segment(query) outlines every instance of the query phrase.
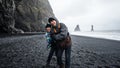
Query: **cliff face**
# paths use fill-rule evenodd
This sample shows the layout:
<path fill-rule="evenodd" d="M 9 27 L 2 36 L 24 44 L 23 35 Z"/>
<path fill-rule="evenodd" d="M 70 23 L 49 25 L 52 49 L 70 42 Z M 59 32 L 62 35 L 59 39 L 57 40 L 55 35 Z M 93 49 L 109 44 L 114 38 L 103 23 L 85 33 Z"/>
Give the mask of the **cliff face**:
<path fill-rule="evenodd" d="M 47 20 L 49 16 L 54 16 L 52 9 L 50 6 L 49 2 L 47 1 L 49 0 L 22 0 L 16 7 L 16 16 L 18 17 L 15 17 L 16 23 L 15 27 L 16 27 L 25 31 L 30 31 L 28 32 L 35 31 L 44 31 L 44 24 L 47 23 Z"/>
<path fill-rule="evenodd" d="M 49 0 L 0 0 L 0 18 L 1 16 L 0 23 L 0 32 L 2 33 L 6 32 L 4 33 L 13 33 L 24 32 L 22 31 L 27 32 L 31 32 L 44 31 L 44 27 L 46 23 L 48 23 L 47 19 L 49 18 L 47 17 L 54 17 L 54 15 L 51 7 L 48 1 Z"/>

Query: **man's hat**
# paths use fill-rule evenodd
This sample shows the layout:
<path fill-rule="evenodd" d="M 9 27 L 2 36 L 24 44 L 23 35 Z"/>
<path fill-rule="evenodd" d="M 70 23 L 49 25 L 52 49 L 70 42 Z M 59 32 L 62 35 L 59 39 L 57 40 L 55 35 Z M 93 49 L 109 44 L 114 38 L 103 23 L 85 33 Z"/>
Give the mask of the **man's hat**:
<path fill-rule="evenodd" d="M 45 28 L 51 27 L 51 24 L 46 24 Z"/>
<path fill-rule="evenodd" d="M 55 20 L 55 19 L 51 17 L 51 18 L 48 19 L 49 24 L 51 21 Z"/>

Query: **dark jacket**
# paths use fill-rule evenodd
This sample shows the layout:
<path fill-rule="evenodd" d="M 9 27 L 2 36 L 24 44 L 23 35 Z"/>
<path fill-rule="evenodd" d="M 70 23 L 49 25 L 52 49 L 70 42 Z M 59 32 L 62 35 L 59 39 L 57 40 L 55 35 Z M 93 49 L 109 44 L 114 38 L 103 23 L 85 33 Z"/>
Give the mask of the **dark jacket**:
<path fill-rule="evenodd" d="M 61 46 L 59 47 L 64 47 L 71 46 L 71 39 L 67 28 L 65 24 L 61 23 L 55 23 L 57 24 L 56 27 L 52 27 L 51 30 L 52 35 L 52 39 L 56 41 L 56 45 Z M 55 28 L 56 32 L 54 30 Z M 59 27 L 60 24 L 60 29 Z"/>

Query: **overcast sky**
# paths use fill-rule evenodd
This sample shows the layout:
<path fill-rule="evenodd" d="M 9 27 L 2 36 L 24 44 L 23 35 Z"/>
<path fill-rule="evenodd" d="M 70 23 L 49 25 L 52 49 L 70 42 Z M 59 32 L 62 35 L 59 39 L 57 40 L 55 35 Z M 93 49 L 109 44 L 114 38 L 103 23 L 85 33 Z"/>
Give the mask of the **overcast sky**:
<path fill-rule="evenodd" d="M 94 29 L 97 30 L 117 30 L 119 29 L 120 31 L 120 0 L 49 0 L 50 3 L 52 7 L 53 11 L 55 15 L 58 19 L 61 22 L 65 23 L 67 26 L 69 30 L 69 31 L 73 31 L 76 25 L 79 24 L 82 31 L 87 31 L 85 30 L 89 31 L 91 27 L 91 25 L 94 25 Z"/>

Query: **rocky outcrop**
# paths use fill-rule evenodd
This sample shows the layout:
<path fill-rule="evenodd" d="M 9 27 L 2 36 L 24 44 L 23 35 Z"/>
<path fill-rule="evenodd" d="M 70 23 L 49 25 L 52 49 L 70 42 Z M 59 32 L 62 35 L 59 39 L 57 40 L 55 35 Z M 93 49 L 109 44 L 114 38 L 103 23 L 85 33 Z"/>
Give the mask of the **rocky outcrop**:
<path fill-rule="evenodd" d="M 17 15 L 16 20 L 16 24 L 18 25 L 15 25 L 16 27 L 21 29 L 25 31 L 31 32 L 36 31 L 44 31 L 44 27 L 45 23 L 49 22 L 47 21 L 48 17 L 53 16 L 54 16 L 52 9 L 50 6 L 49 2 L 47 1 L 49 0 L 23 0 L 19 3 L 20 4 L 16 6 L 16 17 Z"/>
<path fill-rule="evenodd" d="M 0 0 L 0 33 L 15 33 L 24 32 L 22 30 L 18 29 L 17 29 L 13 26 L 15 26 L 15 4 L 13 0 Z"/>
<path fill-rule="evenodd" d="M 0 18 L 1 16 L 0 23 L 0 33 L 19 33 L 24 31 L 25 32 L 37 32 L 44 31 L 44 27 L 46 23 L 48 23 L 47 19 L 49 18 L 47 17 L 54 17 L 53 11 L 48 1 L 49 0 L 0 0 Z"/>
<path fill-rule="evenodd" d="M 80 31 L 80 29 L 79 25 L 77 25 L 74 30 L 75 31 Z"/>

